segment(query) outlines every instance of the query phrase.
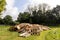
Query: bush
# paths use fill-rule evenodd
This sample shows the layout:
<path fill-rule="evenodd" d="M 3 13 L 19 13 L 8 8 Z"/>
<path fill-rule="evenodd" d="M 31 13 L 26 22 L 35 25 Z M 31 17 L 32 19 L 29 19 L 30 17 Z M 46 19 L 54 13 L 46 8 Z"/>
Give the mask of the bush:
<path fill-rule="evenodd" d="M 5 25 L 8 25 L 12 23 L 13 21 L 11 16 L 10 15 L 6 15 L 3 19 Z"/>

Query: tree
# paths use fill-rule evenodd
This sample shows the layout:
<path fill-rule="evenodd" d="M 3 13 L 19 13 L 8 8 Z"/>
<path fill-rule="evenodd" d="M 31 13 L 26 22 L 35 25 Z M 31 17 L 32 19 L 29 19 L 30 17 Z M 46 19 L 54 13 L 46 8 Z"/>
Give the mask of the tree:
<path fill-rule="evenodd" d="M 45 19 L 46 24 L 51 25 L 56 25 L 57 22 L 57 18 L 52 11 L 53 10 L 48 10 L 46 13 L 46 21 Z"/>
<path fill-rule="evenodd" d="M 44 22 L 46 18 L 46 11 L 49 10 L 49 6 L 46 4 L 39 4 L 39 6 L 34 6 L 34 10 L 32 12 L 33 20 L 32 18 L 33 22 L 34 23 L 44 23 Z M 37 8 L 38 8 L 38 9 L 37 10 Z"/>
<path fill-rule="evenodd" d="M 3 20 L 4 19 L 0 18 L 0 24 L 3 24 Z"/>
<path fill-rule="evenodd" d="M 10 15 L 6 15 L 3 20 L 4 20 L 4 24 L 7 25 L 9 25 L 13 23 L 12 17 Z"/>
<path fill-rule="evenodd" d="M 29 22 L 29 20 L 30 14 L 27 12 L 23 12 L 25 13 L 20 13 L 18 16 L 17 21 L 22 23 L 25 22 Z"/>
<path fill-rule="evenodd" d="M 3 19 L 1 17 L 1 13 L 4 9 L 5 11 L 6 0 L 0 0 L 0 24 L 3 24 Z"/>
<path fill-rule="evenodd" d="M 1 12 L 5 9 L 6 1 L 7 0 L 0 0 L 0 14 L 1 16 Z"/>
<path fill-rule="evenodd" d="M 48 10 L 50 10 L 50 6 L 48 4 L 42 3 L 44 4 L 39 4 L 38 9 L 42 11 L 42 15 L 43 14 Z"/>
<path fill-rule="evenodd" d="M 27 10 L 32 16 L 33 11 L 37 11 L 37 6 L 33 5 L 35 6 L 29 5 L 28 4 Z"/>
<path fill-rule="evenodd" d="M 57 23 L 60 23 L 60 5 L 58 5 L 52 9 L 52 12 L 55 17 L 57 21 Z"/>
<path fill-rule="evenodd" d="M 55 24 L 60 23 L 60 6 L 59 5 L 55 7 L 52 9 L 50 9 L 50 6 L 46 4 L 41 4 L 38 6 L 30 7 L 29 5 L 28 9 L 28 12 L 20 13 L 18 16 L 18 20 L 17 18 L 18 22 L 22 22 L 20 23 L 24 22 L 35 23 L 39 24 L 52 25 L 57 25 Z"/>

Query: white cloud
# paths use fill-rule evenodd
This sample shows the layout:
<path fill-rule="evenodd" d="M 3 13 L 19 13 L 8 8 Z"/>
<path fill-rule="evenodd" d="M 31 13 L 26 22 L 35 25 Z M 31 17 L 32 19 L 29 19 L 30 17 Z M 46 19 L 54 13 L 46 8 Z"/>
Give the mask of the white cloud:
<path fill-rule="evenodd" d="M 43 0 L 28 0 L 32 3 L 30 4 L 38 4 L 43 3 Z"/>
<path fill-rule="evenodd" d="M 60 5 L 60 0 L 29 0 L 32 4 L 36 5 L 40 4 L 45 3 L 49 4 L 51 7 L 55 7 L 56 5 Z"/>
<path fill-rule="evenodd" d="M 26 11 L 27 8 L 30 3 L 27 3 L 21 7 L 23 7 L 23 10 L 19 11 L 22 12 Z"/>
<path fill-rule="evenodd" d="M 23 6 L 23 10 L 21 11 L 25 11 L 25 9 L 26 9 L 28 5 L 34 6 L 35 5 L 43 4 L 44 3 L 48 4 L 51 8 L 55 7 L 55 6 L 60 4 L 60 0 L 28 0 L 30 1 Z"/>
<path fill-rule="evenodd" d="M 17 8 L 15 7 L 7 10 L 3 13 L 3 17 L 5 17 L 7 15 L 13 16 L 11 17 L 15 20 L 17 17 L 19 13 Z"/>
<path fill-rule="evenodd" d="M 6 0 L 7 4 L 6 7 L 6 11 L 4 12 L 3 13 L 2 17 L 6 17 L 4 16 L 8 15 L 12 16 L 13 19 L 16 20 L 19 12 L 18 13 L 18 8 L 16 7 L 14 7 L 15 0 Z"/>
<path fill-rule="evenodd" d="M 6 8 L 9 9 L 13 7 L 15 2 L 15 0 L 6 0 L 7 3 Z"/>
<path fill-rule="evenodd" d="M 33 5 L 37 6 L 37 5 L 45 3 L 49 5 L 47 6 L 50 6 L 50 8 L 56 7 L 56 5 L 60 5 L 60 0 L 28 0 L 30 1 L 23 6 L 23 10 L 21 11 L 25 11 L 28 5 L 35 6 Z"/>

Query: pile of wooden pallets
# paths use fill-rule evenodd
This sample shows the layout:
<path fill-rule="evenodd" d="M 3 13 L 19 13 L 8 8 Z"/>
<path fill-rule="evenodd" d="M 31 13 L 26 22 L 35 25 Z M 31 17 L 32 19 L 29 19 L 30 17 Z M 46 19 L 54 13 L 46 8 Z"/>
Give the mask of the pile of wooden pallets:
<path fill-rule="evenodd" d="M 40 35 L 40 32 L 46 30 L 47 30 L 51 29 L 47 26 L 45 26 L 37 24 L 33 24 L 25 23 L 20 23 L 22 24 L 15 25 L 15 26 L 10 28 L 11 31 L 13 31 L 13 30 L 18 32 L 19 34 L 20 32 L 19 36 L 25 36 L 23 37 L 27 36 L 25 37 L 32 35 Z"/>

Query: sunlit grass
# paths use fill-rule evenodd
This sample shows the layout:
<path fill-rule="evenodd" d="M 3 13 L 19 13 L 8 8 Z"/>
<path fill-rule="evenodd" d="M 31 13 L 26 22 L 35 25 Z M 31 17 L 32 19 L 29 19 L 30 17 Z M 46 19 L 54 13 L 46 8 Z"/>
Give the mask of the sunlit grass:
<path fill-rule="evenodd" d="M 34 35 L 32 35 L 26 38 L 23 37 L 19 37 L 17 32 L 11 32 L 8 30 L 10 26 L 0 25 L 0 40 L 45 40 L 45 36 L 47 36 L 47 33 L 51 31 L 54 31 L 56 29 L 57 29 L 56 32 L 58 32 L 59 35 L 60 35 L 59 33 L 60 33 L 60 26 L 56 26 L 56 27 L 51 27 L 51 30 L 48 30 L 48 31 L 44 31 L 40 33 L 40 35 L 39 36 L 34 36 Z M 48 38 L 50 38 L 48 37 Z M 60 36 L 59 36 L 60 37 Z M 60 40 L 60 39 L 59 40 Z"/>

